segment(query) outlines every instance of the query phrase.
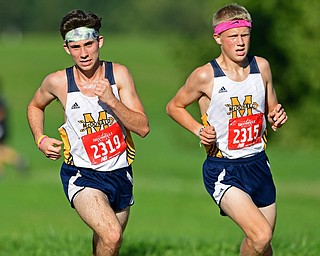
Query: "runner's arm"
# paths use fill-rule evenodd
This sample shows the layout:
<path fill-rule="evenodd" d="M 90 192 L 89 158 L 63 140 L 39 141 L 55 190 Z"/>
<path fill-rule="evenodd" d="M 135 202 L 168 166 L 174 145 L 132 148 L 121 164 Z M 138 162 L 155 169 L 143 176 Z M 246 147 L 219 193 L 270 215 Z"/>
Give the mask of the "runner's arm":
<path fill-rule="evenodd" d="M 283 125 L 287 121 L 288 117 L 281 104 L 278 103 L 276 92 L 273 86 L 271 69 L 269 64 L 268 61 L 262 58 L 257 57 L 257 61 L 264 81 L 266 85 L 266 105 L 267 117 L 272 129 L 275 131 Z"/>
<path fill-rule="evenodd" d="M 33 135 L 35 142 L 38 146 L 41 151 L 50 159 L 55 160 L 61 157 L 60 153 L 61 147 L 62 142 L 53 138 L 44 137 L 44 112 L 46 107 L 56 98 L 51 92 L 49 88 L 51 87 L 50 85 L 52 82 L 52 77 L 48 76 L 44 80 L 41 86 L 38 88 L 30 102 L 27 109 L 27 115 L 29 126 Z"/>
<path fill-rule="evenodd" d="M 215 141 L 215 132 L 213 126 L 208 126 L 204 128 L 202 124 L 195 120 L 193 116 L 186 110 L 187 106 L 198 100 L 203 94 L 208 94 L 207 88 L 210 88 L 210 84 L 212 81 L 212 71 L 210 72 L 207 71 L 208 66 L 203 66 L 193 71 L 186 81 L 185 85 L 181 87 L 177 93 L 173 98 L 167 105 L 166 110 L 169 116 L 179 124 L 183 127 L 188 130 L 195 135 L 199 137 L 202 144 L 207 145 L 212 145 Z"/>

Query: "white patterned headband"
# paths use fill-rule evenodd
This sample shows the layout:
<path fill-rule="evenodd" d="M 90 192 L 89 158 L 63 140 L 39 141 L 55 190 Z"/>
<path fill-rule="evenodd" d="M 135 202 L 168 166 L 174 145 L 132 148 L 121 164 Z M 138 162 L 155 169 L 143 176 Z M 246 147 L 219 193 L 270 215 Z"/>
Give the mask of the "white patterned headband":
<path fill-rule="evenodd" d="M 83 40 L 98 39 L 99 35 L 98 30 L 97 32 L 94 28 L 82 27 L 78 27 L 66 33 L 64 42 L 65 41 L 66 43 L 71 42 L 75 42 Z"/>

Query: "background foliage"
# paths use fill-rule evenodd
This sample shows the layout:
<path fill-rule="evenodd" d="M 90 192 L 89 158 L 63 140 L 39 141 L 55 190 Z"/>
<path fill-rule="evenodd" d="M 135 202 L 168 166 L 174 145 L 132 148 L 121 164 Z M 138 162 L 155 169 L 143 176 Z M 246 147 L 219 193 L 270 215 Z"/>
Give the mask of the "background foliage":
<path fill-rule="evenodd" d="M 149 34 L 163 34 L 170 38 L 175 38 L 167 48 L 174 57 L 171 61 L 184 71 L 181 83 L 192 69 L 217 56 L 219 50 L 213 42 L 211 23 L 212 14 L 220 7 L 231 1 L 222 1 L 204 0 L 200 1 L 188 0 L 181 1 L 161 0 L 140 0 L 136 1 L 122 0 L 97 0 L 93 2 L 88 0 L 79 1 L 73 0 L 68 1 L 60 0 L 52 1 L 38 0 L 12 1 L 2 1 L 0 11 L 0 27 L 3 41 L 13 43 L 20 40 L 23 34 L 30 32 L 47 33 L 54 33 L 59 37 L 58 29 L 61 17 L 71 9 L 80 8 L 99 13 L 103 18 L 103 29 L 106 36 L 117 33 L 142 35 Z M 239 4 L 245 5 L 253 17 L 254 25 L 252 34 L 251 53 L 262 56 L 268 59 L 272 67 L 274 82 L 280 102 L 285 106 L 289 116 L 288 131 L 281 142 L 290 146 L 320 146 L 320 129 L 315 128 L 320 125 L 320 109 L 318 105 L 320 98 L 320 64 L 319 60 L 320 54 L 320 21 L 318 17 L 320 6 L 320 2 L 316 0 L 307 0 L 302 2 L 298 0 L 289 1 L 279 0 L 262 1 L 248 0 L 238 0 Z"/>

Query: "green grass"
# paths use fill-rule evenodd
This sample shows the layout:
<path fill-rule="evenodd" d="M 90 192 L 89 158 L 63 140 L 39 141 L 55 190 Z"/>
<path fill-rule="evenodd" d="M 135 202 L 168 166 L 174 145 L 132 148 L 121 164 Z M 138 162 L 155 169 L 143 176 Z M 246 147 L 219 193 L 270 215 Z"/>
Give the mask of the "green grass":
<path fill-rule="evenodd" d="M 165 105 L 182 84 L 189 71 L 183 74 L 169 54 L 170 41 L 161 37 L 124 37 L 111 35 L 106 37 L 106 43 L 102 51 L 102 58 L 126 64 L 132 73 L 140 96 L 150 120 L 151 132 L 145 140 L 134 136 L 137 152 L 137 156 L 134 165 L 135 187 L 135 201 L 125 235 L 121 255 L 130 256 L 149 256 L 238 255 L 238 249 L 243 236 L 241 231 L 227 218 L 220 216 L 218 210 L 202 185 L 201 167 L 204 157 L 204 148 L 199 148 L 197 139 L 172 121 L 165 113 Z M 70 207 L 63 193 L 59 175 L 61 160 L 54 162 L 48 160 L 39 152 L 34 143 L 26 121 L 26 107 L 34 92 L 46 74 L 73 64 L 64 52 L 58 36 L 39 35 L 26 37 L 19 45 L 0 44 L 3 53 L 0 74 L 5 94 L 9 100 L 11 119 L 11 132 L 10 143 L 30 160 L 30 169 L 28 175 L 22 175 L 11 167 L 7 167 L 0 180 L 0 255 L 36 255 L 90 255 L 91 245 L 91 232 Z M 319 151 L 280 148 L 276 141 L 286 132 L 284 128 L 273 136 L 268 151 L 278 192 L 278 220 L 273 244 L 277 255 L 316 256 L 320 254 L 319 222 L 320 192 Z M 63 122 L 61 108 L 57 102 L 47 109 L 46 134 L 58 137 L 57 129 Z"/>

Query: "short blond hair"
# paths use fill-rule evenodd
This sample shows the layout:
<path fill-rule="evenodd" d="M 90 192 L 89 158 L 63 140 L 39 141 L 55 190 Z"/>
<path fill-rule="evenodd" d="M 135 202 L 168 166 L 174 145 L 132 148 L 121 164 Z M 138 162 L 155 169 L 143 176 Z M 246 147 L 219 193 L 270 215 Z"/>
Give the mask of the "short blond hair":
<path fill-rule="evenodd" d="M 234 3 L 235 4 L 230 4 L 223 7 L 218 10 L 213 16 L 212 24 L 213 26 L 214 27 L 219 24 L 225 21 L 238 20 L 246 20 L 250 22 L 252 22 L 251 16 L 250 14 L 245 7 L 239 5 Z"/>

